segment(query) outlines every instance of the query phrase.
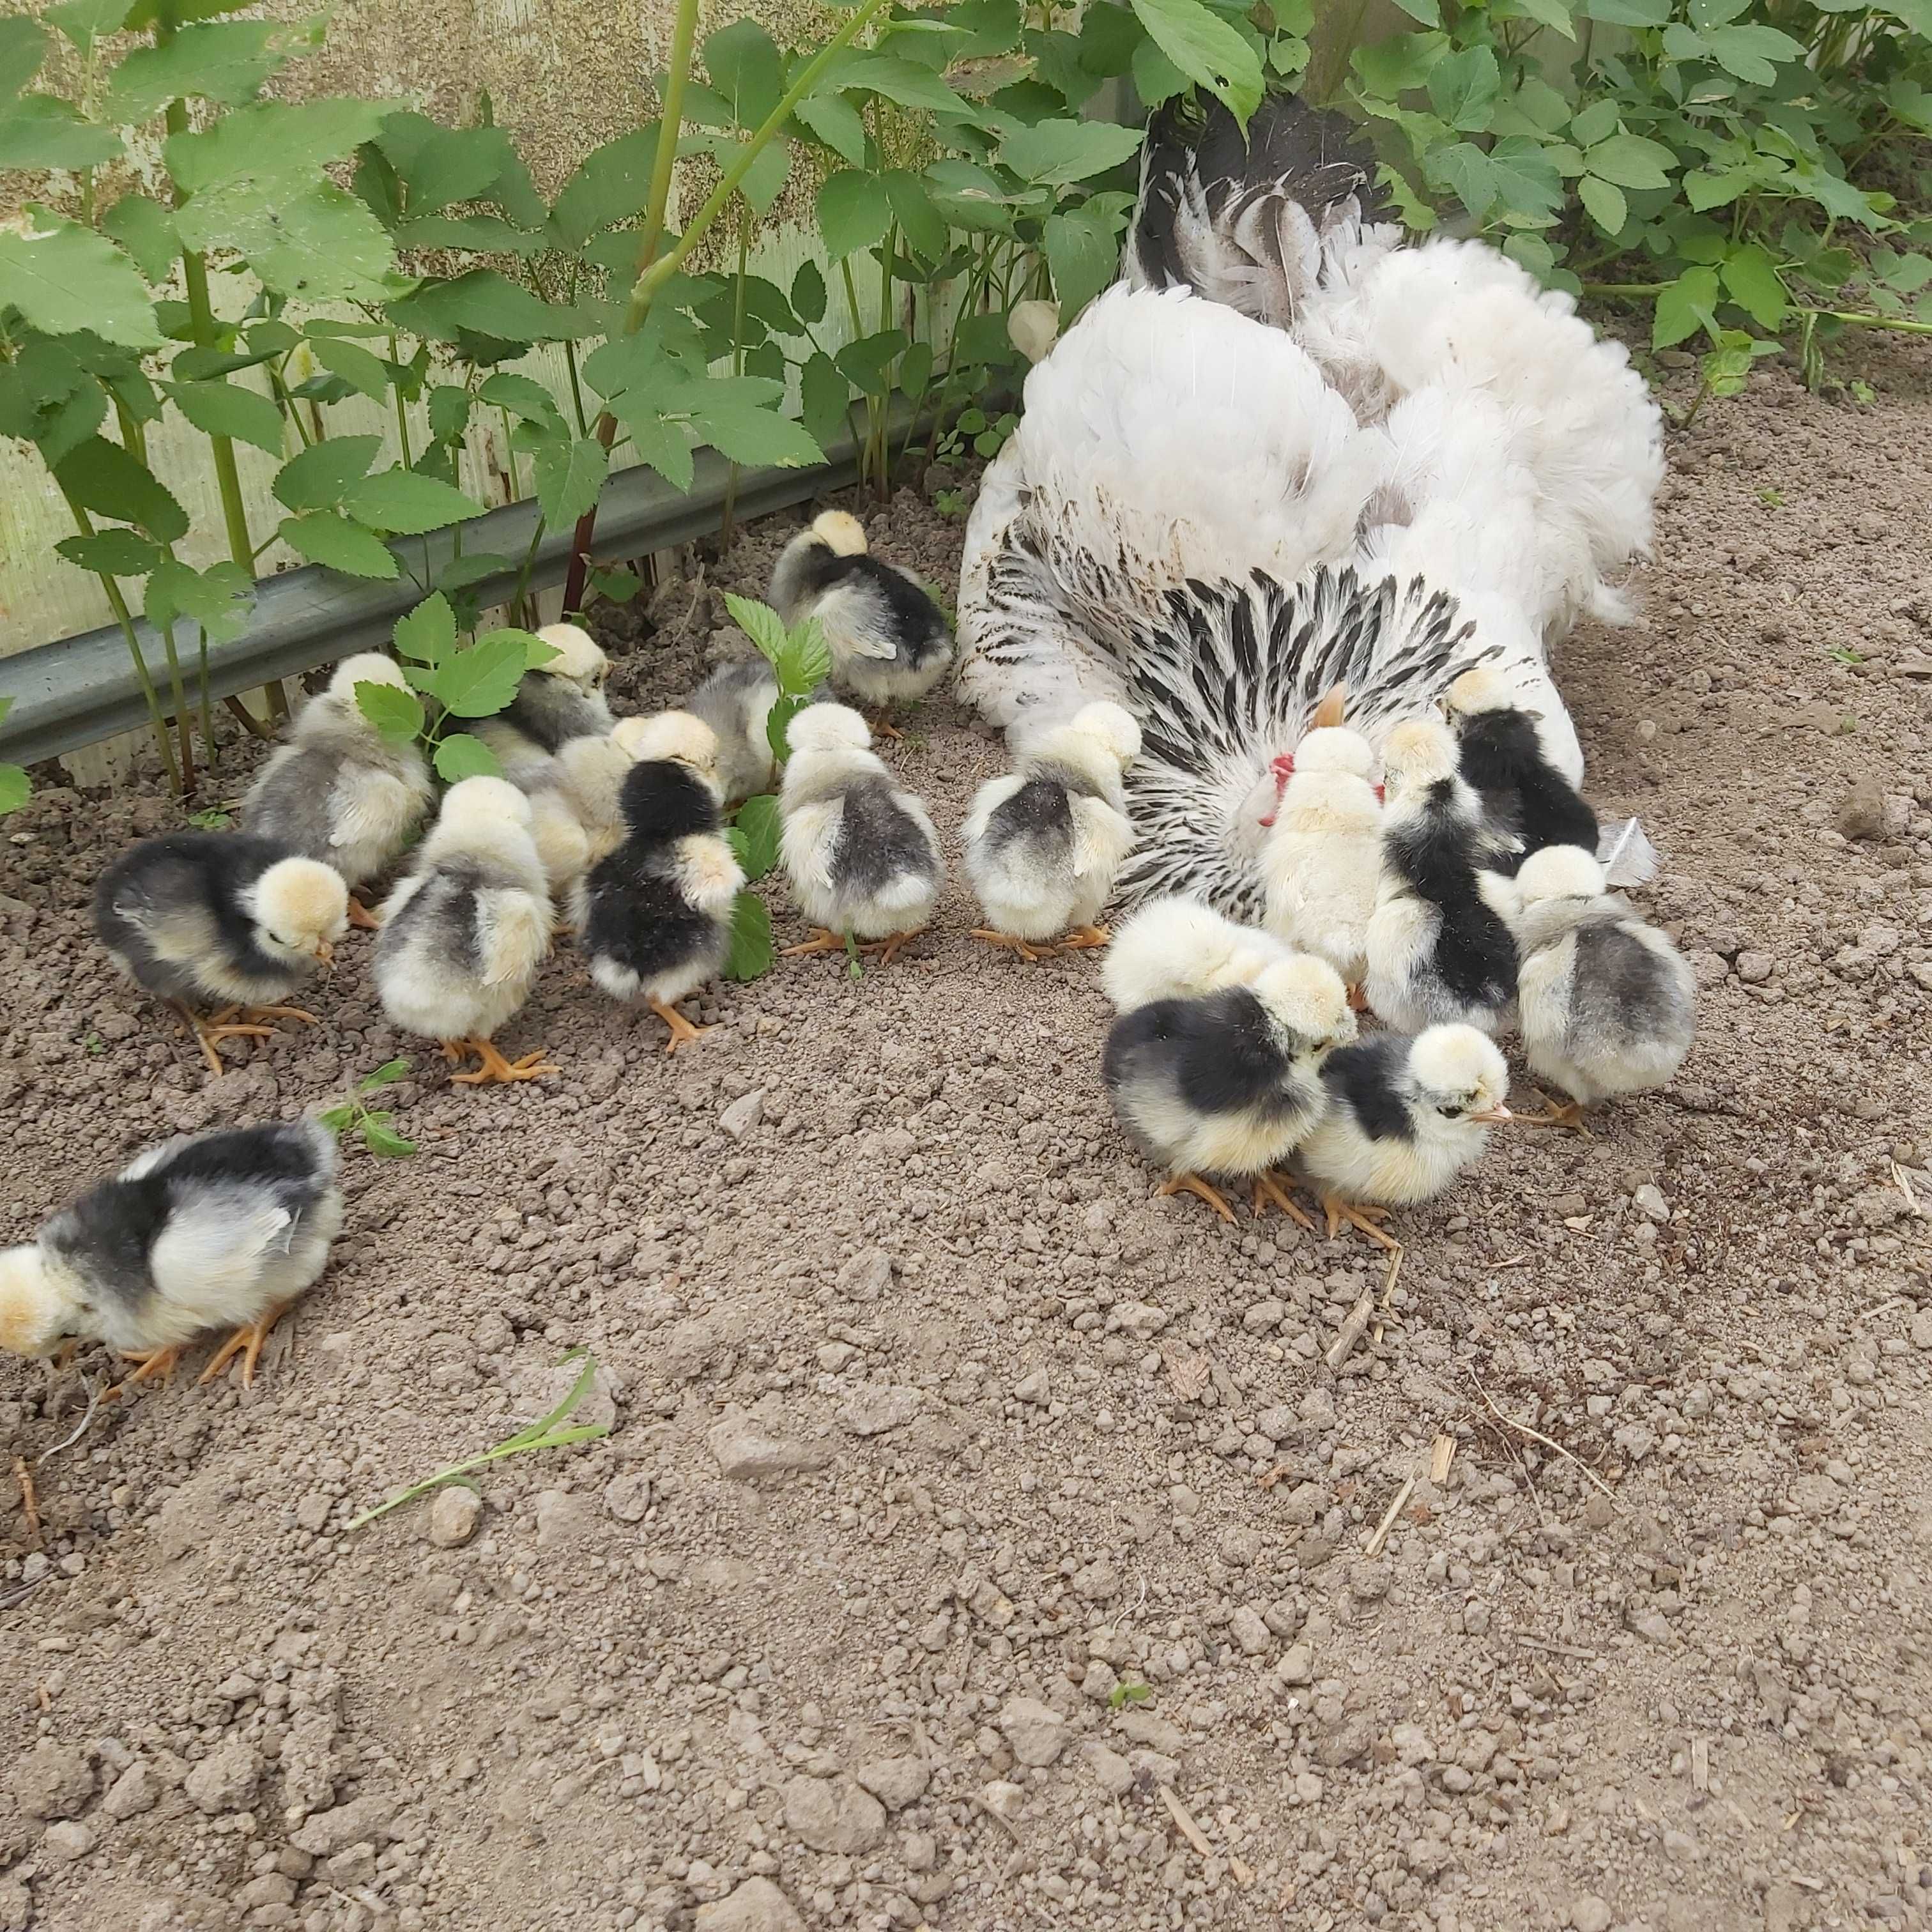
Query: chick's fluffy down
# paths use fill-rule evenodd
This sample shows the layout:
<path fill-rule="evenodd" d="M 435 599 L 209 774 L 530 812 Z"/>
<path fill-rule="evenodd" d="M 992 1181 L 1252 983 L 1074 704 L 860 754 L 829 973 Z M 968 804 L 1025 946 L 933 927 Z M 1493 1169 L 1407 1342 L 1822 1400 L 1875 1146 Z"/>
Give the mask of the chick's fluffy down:
<path fill-rule="evenodd" d="M 1126 1012 L 1164 998 L 1197 997 L 1228 986 L 1251 983 L 1265 968 L 1288 956 L 1288 949 L 1266 931 L 1238 924 L 1198 902 L 1177 896 L 1150 900 L 1117 928 L 1104 959 L 1102 988 L 1118 1011 Z"/>

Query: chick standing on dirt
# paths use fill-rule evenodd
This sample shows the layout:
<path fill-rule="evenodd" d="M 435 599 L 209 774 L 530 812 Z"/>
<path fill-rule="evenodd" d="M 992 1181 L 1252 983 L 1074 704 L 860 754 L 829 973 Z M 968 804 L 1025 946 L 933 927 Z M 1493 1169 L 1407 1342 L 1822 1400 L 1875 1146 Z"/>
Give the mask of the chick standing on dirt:
<path fill-rule="evenodd" d="M 532 836 L 530 801 L 506 780 L 478 776 L 460 782 L 446 794 L 439 818 L 418 849 L 412 872 L 385 903 L 374 958 L 376 984 L 386 1012 L 397 1025 L 437 1040 L 452 1064 L 472 1051 L 482 1059 L 482 1070 L 452 1076 L 463 1084 L 528 1080 L 554 1070 L 539 1051 L 508 1063 L 493 1044 L 493 1036 L 524 1005 L 550 946 L 554 916 L 543 866 Z"/>
<path fill-rule="evenodd" d="M 1456 678 L 1443 698 L 1443 707 L 1458 737 L 1460 774 L 1479 794 L 1498 827 L 1515 838 L 1517 854 L 1498 857 L 1498 868 L 1514 873 L 1528 855 L 1551 845 L 1576 845 L 1594 854 L 1600 833 L 1595 813 L 1544 754 L 1534 716 L 1517 706 L 1507 681 L 1495 670 L 1479 666 Z"/>
<path fill-rule="evenodd" d="M 590 874 L 585 947 L 592 980 L 613 998 L 628 1000 L 640 996 L 670 1030 L 668 1053 L 703 1034 L 678 1011 L 676 1004 L 716 975 L 729 950 L 733 902 L 745 881 L 742 870 L 724 837 L 716 772 L 717 740 L 708 724 L 688 712 L 673 711 L 646 721 L 637 738 L 638 760 L 623 780 L 620 805 L 629 836 Z"/>
<path fill-rule="evenodd" d="M 577 737 L 608 735 L 614 722 L 602 692 L 610 669 L 608 658 L 586 631 L 572 623 L 557 623 L 543 627 L 535 634 L 557 654 L 525 674 L 508 707 L 494 717 L 478 720 L 468 728 L 494 752 L 507 777 L 520 785 L 541 768 L 541 760 Z"/>
<path fill-rule="evenodd" d="M 176 1138 L 146 1150 L 115 1177 L 98 1184 L 46 1222 L 34 1243 L 0 1250 L 0 1347 L 22 1354 L 50 1355 L 72 1340 L 103 1340 L 135 1366 L 129 1384 L 170 1374 L 185 1345 L 204 1328 L 227 1325 L 235 1330 L 199 1379 L 209 1382 L 236 1353 L 242 1355 L 242 1384 L 250 1387 L 262 1344 L 280 1316 L 320 1276 L 343 1218 L 337 1144 L 327 1128 L 309 1121 Z"/>
<path fill-rule="evenodd" d="M 1121 706 L 1105 701 L 1086 705 L 1067 723 L 1044 732 L 1019 759 L 1018 771 L 980 787 L 964 827 L 964 868 L 990 925 L 974 930 L 974 938 L 1012 949 L 1030 963 L 1047 952 L 1104 945 L 1110 935 L 1093 923 L 1111 896 L 1120 863 L 1133 844 L 1133 827 L 1126 812 L 1123 778 L 1138 752 L 1142 737 L 1137 722 Z"/>
<path fill-rule="evenodd" d="M 729 806 L 772 789 L 776 764 L 767 730 L 770 715 L 779 694 L 776 676 L 762 657 L 721 664 L 684 700 L 681 708 L 709 724 L 718 740 L 718 780 L 724 802 Z"/>
<path fill-rule="evenodd" d="M 790 754 L 780 794 L 781 855 L 802 914 L 817 929 L 806 944 L 784 950 L 789 956 L 844 949 L 852 940 L 866 941 L 858 950 L 880 950 L 885 964 L 932 918 L 944 874 L 943 856 L 931 819 L 922 802 L 896 783 L 885 765 L 870 748 L 871 735 L 862 716 L 842 704 L 812 704 L 792 718 L 787 732 Z"/>
<path fill-rule="evenodd" d="M 407 682 L 397 663 L 379 653 L 364 653 L 341 662 L 326 689 L 305 703 L 290 726 L 289 741 L 271 754 L 242 802 L 238 821 L 242 831 L 279 840 L 304 856 L 327 864 L 341 874 L 351 893 L 385 873 L 404 850 L 429 812 L 434 792 L 427 761 L 416 742 L 399 746 L 386 739 L 359 709 L 356 686 L 368 683 L 407 691 Z M 353 896 L 348 907 L 350 924 L 370 928 L 374 921 Z"/>
<path fill-rule="evenodd" d="M 927 591 L 908 574 L 868 554 L 865 532 L 856 518 L 844 512 L 826 512 L 788 544 L 773 568 L 769 601 L 789 626 L 810 616 L 819 622 L 831 656 L 832 682 L 839 689 L 882 712 L 895 703 L 914 701 L 933 690 L 953 661 L 955 642 L 943 614 Z M 899 735 L 880 718 L 874 727 L 890 736 Z"/>
<path fill-rule="evenodd" d="M 1346 1221 L 1391 1250 L 1402 1244 L 1376 1225 L 1385 1206 L 1415 1204 L 1438 1195 L 1486 1150 L 1490 1124 L 1509 1120 L 1508 1066 L 1494 1042 L 1472 1026 L 1454 1024 L 1432 1026 L 1418 1035 L 1377 1033 L 1330 1056 L 1322 1070 L 1330 1103 L 1322 1118 L 1300 1148 L 1296 1165 L 1314 1186 L 1327 1213 L 1327 1232 L 1331 1239 Z"/>
<path fill-rule="evenodd" d="M 1485 830 L 1481 801 L 1459 772 L 1455 742 L 1440 719 L 1406 722 L 1391 731 L 1384 747 L 1385 806 L 1378 905 L 1366 931 L 1366 995 L 1376 1014 L 1397 1029 L 1412 1032 L 1439 1022 L 1466 1022 L 1493 1034 L 1507 1022 L 1516 993 L 1516 950 L 1497 903 L 1509 883 L 1484 868 L 1496 853 L 1495 841 Z"/>
<path fill-rule="evenodd" d="M 95 931 L 117 966 L 146 991 L 166 1000 L 195 1031 L 211 1072 L 224 1070 L 214 1042 L 233 1035 L 268 1036 L 264 1018 L 291 1018 L 313 1024 L 313 1014 L 277 1004 L 332 960 L 334 945 L 346 930 L 348 892 L 340 874 L 328 866 L 296 854 L 282 842 L 243 833 L 184 831 L 142 842 L 122 854 L 103 874 L 94 896 Z M 212 1019 L 198 1018 L 194 1005 L 224 1002 Z"/>
<path fill-rule="evenodd" d="M 1118 1119 L 1144 1154 L 1170 1171 L 1160 1194 L 1192 1192 L 1231 1222 L 1234 1216 L 1208 1174 L 1252 1178 L 1257 1212 L 1268 1198 L 1304 1226 L 1312 1226 L 1274 1179 L 1271 1172 L 1314 1127 L 1326 1104 L 1322 1063 L 1331 1050 L 1354 1038 L 1356 1024 L 1342 980 L 1324 962 L 1294 956 L 1267 965 L 1249 985 L 1230 986 L 1196 998 L 1160 1000 L 1123 1014 L 1110 1030 L 1103 1056 L 1103 1078 Z"/>
<path fill-rule="evenodd" d="M 1310 731 L 1295 749 L 1293 766 L 1260 854 L 1268 928 L 1291 946 L 1327 960 L 1353 988 L 1359 988 L 1366 968 L 1366 931 L 1376 903 L 1380 869 L 1382 808 L 1372 783 L 1373 753 L 1366 740 L 1346 728 L 1331 727 Z"/>
<path fill-rule="evenodd" d="M 1150 900 L 1124 921 L 1113 936 L 1102 969 L 1102 987 L 1118 1012 L 1125 1012 L 1162 999 L 1197 998 L 1228 986 L 1250 984 L 1265 967 L 1289 956 L 1288 949 L 1268 932 L 1244 926 L 1196 901 L 1176 896 Z"/>
<path fill-rule="evenodd" d="M 1518 908 L 1513 922 L 1520 952 L 1519 1024 L 1531 1072 L 1572 1096 L 1548 1116 L 1524 1116 L 1533 1124 L 1581 1126 L 1582 1109 L 1597 1100 L 1660 1088 L 1673 1076 L 1690 1048 L 1695 1028 L 1695 976 L 1661 932 L 1640 919 L 1624 901 L 1604 890 L 1604 868 L 1591 852 L 1572 845 L 1546 847 L 1526 862 L 1514 884 Z"/>

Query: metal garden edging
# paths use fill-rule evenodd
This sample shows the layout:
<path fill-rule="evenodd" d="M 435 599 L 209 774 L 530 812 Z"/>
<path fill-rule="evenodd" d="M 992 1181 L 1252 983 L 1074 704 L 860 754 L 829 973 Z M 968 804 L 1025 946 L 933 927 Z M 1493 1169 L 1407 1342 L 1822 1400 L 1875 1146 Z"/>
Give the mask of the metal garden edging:
<path fill-rule="evenodd" d="M 209 689 L 217 700 L 363 650 L 388 646 L 395 621 L 428 593 L 413 574 L 427 560 L 432 578 L 452 555 L 452 532 L 447 530 L 392 543 L 406 574 L 393 582 L 369 582 L 305 565 L 258 581 L 254 618 L 246 636 L 209 650 Z M 29 765 L 147 725 L 149 716 L 122 632 L 112 625 L 0 658 L 0 697 L 15 700 L 0 728 L 0 760 Z M 596 549 L 601 555 L 632 557 L 691 542 L 718 526 L 730 466 L 708 448 L 696 452 L 693 487 L 680 494 L 644 465 L 615 472 L 605 484 L 598 508 Z M 825 464 L 794 469 L 765 467 L 738 470 L 734 518 L 744 524 L 859 479 L 859 437 L 850 434 L 830 445 Z M 520 557 L 528 548 L 540 514 L 534 499 L 491 510 L 462 525 L 465 550 Z M 545 530 L 529 580 L 532 588 L 545 588 L 565 577 L 573 530 Z M 888 418 L 891 438 L 930 434 L 933 416 L 917 418 L 902 399 Z M 477 584 L 484 608 L 511 595 L 521 566 L 512 566 Z M 142 619 L 134 626 L 152 674 L 160 676 L 164 658 L 158 633 Z M 186 621 L 177 625 L 177 646 L 185 668 L 195 665 L 200 633 Z"/>

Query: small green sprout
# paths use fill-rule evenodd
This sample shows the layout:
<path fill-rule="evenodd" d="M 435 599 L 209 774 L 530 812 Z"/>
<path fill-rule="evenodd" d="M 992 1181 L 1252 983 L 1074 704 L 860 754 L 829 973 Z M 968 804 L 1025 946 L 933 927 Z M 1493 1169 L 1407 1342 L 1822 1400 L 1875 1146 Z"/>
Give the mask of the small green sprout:
<path fill-rule="evenodd" d="M 934 508 L 944 516 L 953 520 L 963 519 L 968 513 L 968 504 L 964 493 L 957 490 L 940 490 L 935 493 L 933 500 Z"/>
<path fill-rule="evenodd" d="M 1756 493 L 1760 502 L 1766 507 L 1777 508 L 1784 507 L 1786 500 L 1781 491 L 1776 488 L 1760 488 Z"/>
<path fill-rule="evenodd" d="M 588 1348 L 579 1347 L 565 1354 L 559 1366 L 580 1360 L 584 1365 L 572 1388 L 553 1410 L 486 1451 L 443 1469 L 358 1515 L 345 1526 L 345 1533 L 356 1530 L 386 1514 L 442 1486 L 456 1482 L 474 1490 L 476 1485 L 466 1480 L 472 1472 L 508 1456 L 530 1451 L 559 1448 L 608 1436 L 608 1424 L 565 1425 L 590 1390 L 598 1365 Z"/>
<path fill-rule="evenodd" d="M 1847 645 L 1832 648 L 1828 653 L 1833 661 L 1847 668 L 1857 666 L 1866 662 L 1864 656 L 1852 646 Z"/>
<path fill-rule="evenodd" d="M 216 806 L 197 810 L 189 815 L 188 823 L 193 828 L 204 831 L 219 831 L 230 829 L 236 821 L 233 813 L 225 808 Z"/>
<path fill-rule="evenodd" d="M 1108 1695 L 1108 1703 L 1110 1710 L 1117 1712 L 1126 1706 L 1139 1705 L 1150 1700 L 1154 1694 L 1151 1686 L 1141 1682 L 1124 1682 L 1118 1684 Z"/>
<path fill-rule="evenodd" d="M 394 1115 L 390 1111 L 370 1108 L 359 1098 L 408 1077 L 412 1064 L 407 1057 L 392 1060 L 361 1078 L 350 1100 L 323 1112 L 320 1118 L 322 1124 L 340 1137 L 346 1131 L 357 1132 L 369 1153 L 383 1158 L 406 1158 L 418 1151 L 417 1144 L 396 1131 L 391 1124 Z"/>
<path fill-rule="evenodd" d="M 1872 386 L 1862 380 L 1854 378 L 1847 384 L 1849 392 L 1854 402 L 1868 407 L 1876 401 L 1876 394 Z"/>

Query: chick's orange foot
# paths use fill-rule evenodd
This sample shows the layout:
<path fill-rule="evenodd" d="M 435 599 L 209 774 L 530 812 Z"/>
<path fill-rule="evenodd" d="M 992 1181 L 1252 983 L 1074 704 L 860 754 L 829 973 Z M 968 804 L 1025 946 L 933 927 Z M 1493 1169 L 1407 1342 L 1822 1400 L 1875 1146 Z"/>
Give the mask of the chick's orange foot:
<path fill-rule="evenodd" d="M 1236 1218 L 1225 1197 L 1208 1182 L 1197 1174 L 1183 1174 L 1172 1175 L 1156 1190 L 1156 1198 L 1168 1197 L 1183 1192 L 1190 1193 L 1207 1202 L 1221 1218 L 1232 1224 Z"/>
<path fill-rule="evenodd" d="M 1551 1102 L 1546 1099 L 1547 1113 L 1535 1114 L 1515 1113 L 1510 1117 L 1516 1123 L 1534 1126 L 1544 1126 L 1562 1128 L 1587 1138 L 1594 1138 L 1585 1123 L 1583 1107 L 1574 1100 L 1560 1103 Z"/>
<path fill-rule="evenodd" d="M 197 1386 L 204 1385 L 218 1376 L 237 1354 L 242 1355 L 242 1386 L 252 1388 L 256 1363 L 268 1335 L 291 1304 L 284 1303 L 268 1311 L 255 1322 L 237 1329 L 227 1338 L 197 1379 Z"/>
<path fill-rule="evenodd" d="M 905 734 L 890 722 L 890 715 L 882 710 L 874 715 L 868 716 L 866 721 L 874 736 L 902 741 Z"/>
<path fill-rule="evenodd" d="M 106 1391 L 101 1399 L 104 1402 L 124 1400 L 129 1390 L 142 1382 L 159 1380 L 164 1386 L 170 1382 L 184 1350 L 178 1344 L 149 1352 L 122 1352 L 122 1358 L 134 1370 L 122 1381 Z"/>
<path fill-rule="evenodd" d="M 652 998 L 647 1003 L 651 1011 L 666 1024 L 670 1033 L 664 1049 L 667 1054 L 674 1054 L 680 1046 L 695 1042 L 714 1028 L 695 1025 L 674 1006 Z"/>
<path fill-rule="evenodd" d="M 814 928 L 811 937 L 803 942 L 782 950 L 780 957 L 803 957 L 845 950 L 845 941 L 842 937 L 824 927 Z"/>
<path fill-rule="evenodd" d="M 918 936 L 918 929 L 890 934 L 884 939 L 860 943 L 856 950 L 862 953 L 878 952 L 881 965 L 890 965 L 900 950 Z"/>
<path fill-rule="evenodd" d="M 272 1037 L 273 1028 L 261 1024 L 232 1024 L 232 1016 L 242 1010 L 232 1006 L 211 1018 L 205 1019 L 182 1003 L 170 1001 L 170 1005 L 193 1032 L 211 1072 L 219 1076 L 228 1070 L 217 1048 L 216 1042 L 230 1036 Z"/>
<path fill-rule="evenodd" d="M 1327 1238 L 1334 1240 L 1344 1224 L 1354 1227 L 1372 1240 L 1393 1252 L 1402 1252 L 1403 1244 L 1377 1224 L 1388 1218 L 1388 1210 L 1381 1208 L 1346 1202 L 1336 1195 L 1324 1192 L 1321 1198 L 1325 1215 Z"/>
<path fill-rule="evenodd" d="M 1036 944 L 990 928 L 970 928 L 970 936 L 992 946 L 1012 950 L 1028 963 L 1038 963 L 1042 959 L 1053 956 L 1058 949 L 1051 944 Z"/>
<path fill-rule="evenodd" d="M 349 925 L 356 929 L 373 931 L 380 929 L 380 922 L 357 896 L 352 895 L 348 901 L 346 916 Z"/>
<path fill-rule="evenodd" d="M 453 1082 L 474 1085 L 509 1083 L 533 1080 L 544 1074 L 556 1072 L 561 1070 L 546 1060 L 542 1049 L 537 1050 L 513 1062 L 507 1060 L 489 1040 L 474 1040 L 455 1043 L 478 1056 L 482 1064 L 478 1070 L 452 1074 Z"/>
<path fill-rule="evenodd" d="M 1073 929 L 1056 941 L 1056 947 L 1063 950 L 1078 950 L 1103 948 L 1111 943 L 1112 934 L 1109 927 L 1089 923 Z"/>
<path fill-rule="evenodd" d="M 1315 1222 L 1294 1200 L 1274 1174 L 1264 1172 L 1253 1177 L 1252 1210 L 1257 1219 L 1261 1218 L 1266 1206 L 1270 1203 L 1310 1233 L 1316 1232 Z"/>

